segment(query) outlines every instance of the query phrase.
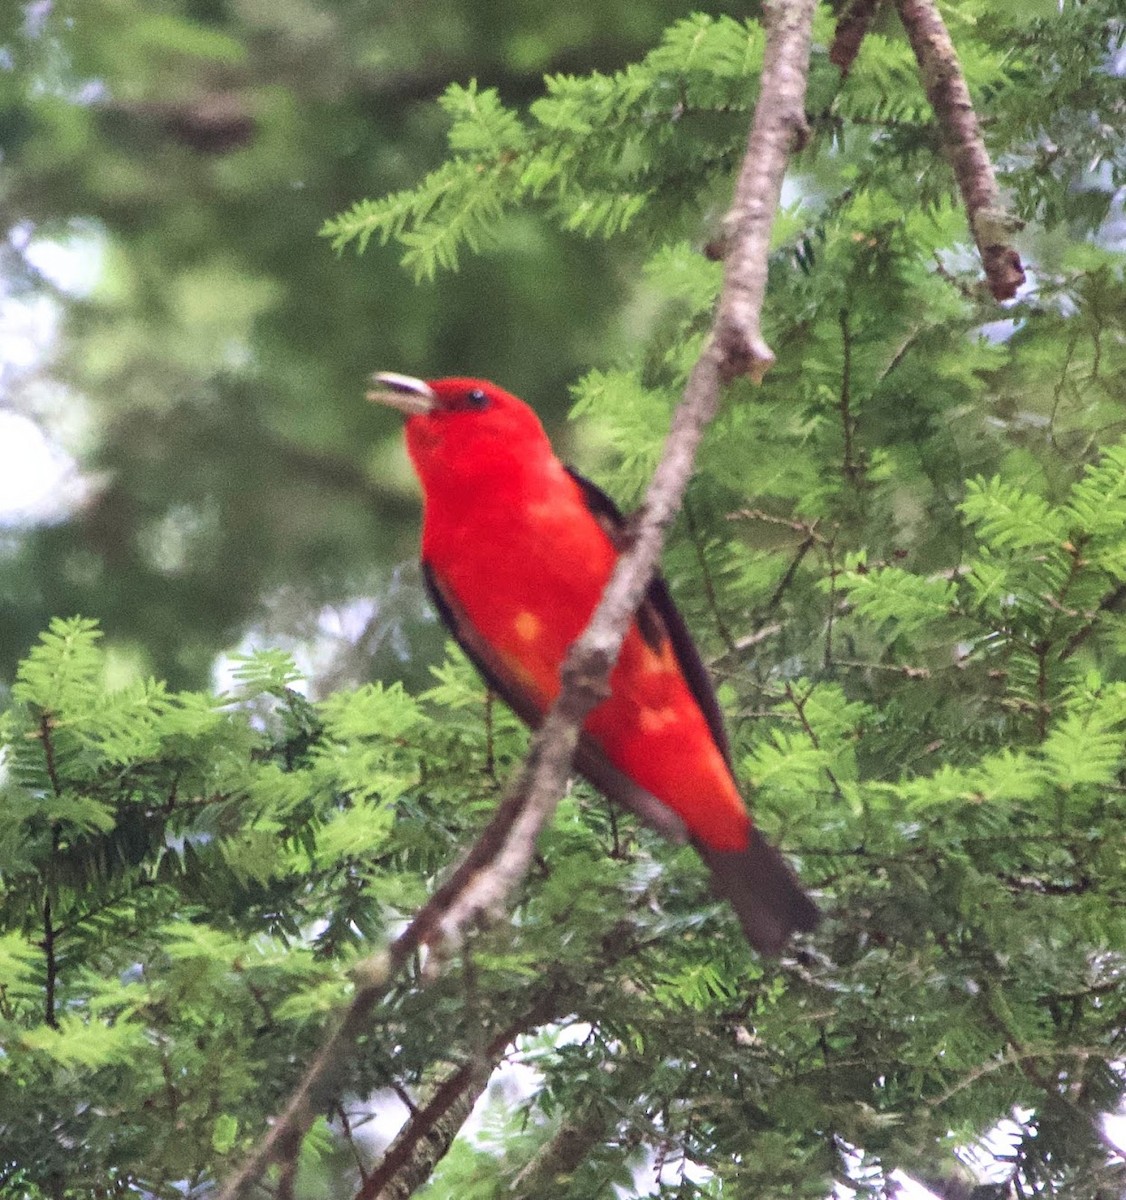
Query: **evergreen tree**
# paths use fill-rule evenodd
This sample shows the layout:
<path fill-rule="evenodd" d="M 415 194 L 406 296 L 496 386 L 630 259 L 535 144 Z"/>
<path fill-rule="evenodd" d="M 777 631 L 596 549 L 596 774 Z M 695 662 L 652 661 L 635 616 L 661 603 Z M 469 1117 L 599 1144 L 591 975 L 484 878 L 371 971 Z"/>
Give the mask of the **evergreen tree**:
<path fill-rule="evenodd" d="M 761 825 L 793 858 L 828 914 L 818 934 L 780 962 L 753 957 L 698 865 L 578 784 L 565 797 L 511 918 L 474 937 L 442 972 L 419 960 L 379 1005 L 302 1149 L 296 1194 L 375 1196 L 379 1158 L 363 1124 L 389 1088 L 412 1101 L 411 1183 L 430 1197 L 644 1194 L 823 1198 L 838 1184 L 865 1196 L 893 1195 L 900 1170 L 947 1196 L 1105 1198 L 1122 1192 L 1124 1161 L 1102 1124 L 1123 1102 L 1126 792 L 1126 292 L 1121 245 L 1123 23 L 1112 0 L 1056 7 L 960 0 L 944 8 L 1002 181 L 1023 220 L 1030 285 L 1000 313 L 986 292 L 909 47 L 891 11 L 880 14 L 845 78 L 827 57 L 836 18 L 819 13 L 809 97 L 810 136 L 777 226 L 765 330 L 779 360 L 761 387 L 731 386 L 666 554 L 666 573 L 718 683 L 738 771 Z M 486 820 L 526 737 L 452 648 L 425 687 L 386 680 L 308 700 L 293 664 L 276 650 L 242 660 L 229 694 L 181 690 L 124 673 L 91 620 L 60 616 L 21 662 L 2 729 L 0 777 L 0 1191 L 17 1197 L 204 1196 L 235 1167 L 279 1110 L 353 986 L 351 974 L 414 911 Z M 444 95 L 450 153 L 414 187 L 358 203 L 325 227 L 339 245 L 382 239 L 401 247 L 408 271 L 446 283 L 478 254 L 503 261 L 518 227 L 579 233 L 638 266 L 627 315 L 633 350 L 574 381 L 582 466 L 627 508 L 649 478 L 676 398 L 708 327 L 723 268 L 709 256 L 745 140 L 764 44 L 757 21 L 698 15 L 673 23 L 653 50 L 621 70 L 552 75 L 527 106 L 484 84 L 454 84 Z M 490 1094 L 477 1132 L 451 1140 L 503 1056 L 536 1069 L 525 1095 Z M 567 299 L 567 276 L 542 284 Z"/>

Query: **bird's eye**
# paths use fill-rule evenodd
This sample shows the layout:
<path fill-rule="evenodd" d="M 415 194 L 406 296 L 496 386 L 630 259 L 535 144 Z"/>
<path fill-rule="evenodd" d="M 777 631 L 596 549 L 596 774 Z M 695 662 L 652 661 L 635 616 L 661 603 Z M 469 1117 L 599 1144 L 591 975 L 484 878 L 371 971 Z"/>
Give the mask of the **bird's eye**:
<path fill-rule="evenodd" d="M 479 388 L 475 388 L 466 392 L 466 400 L 469 407 L 480 410 L 486 407 L 488 402 L 488 398 L 485 392 Z"/>

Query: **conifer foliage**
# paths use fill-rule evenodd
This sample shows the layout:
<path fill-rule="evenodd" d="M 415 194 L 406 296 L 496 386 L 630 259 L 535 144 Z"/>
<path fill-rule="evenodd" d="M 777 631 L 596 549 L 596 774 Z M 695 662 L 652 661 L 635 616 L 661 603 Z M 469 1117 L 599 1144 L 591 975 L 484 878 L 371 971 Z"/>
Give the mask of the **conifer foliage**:
<path fill-rule="evenodd" d="M 779 963 L 753 957 L 689 852 L 676 852 L 578 783 L 565 798 L 511 919 L 473 938 L 443 973 L 421 960 L 389 990 L 278 1194 L 377 1196 L 386 1184 L 433 1197 L 661 1195 L 731 1197 L 893 1196 L 902 1170 L 946 1196 L 1107 1198 L 1126 1187 L 1126 1160 L 1103 1126 L 1126 1092 L 1126 310 L 1121 217 L 1123 24 L 1112 0 L 1041 7 L 956 0 L 944 10 L 1004 188 L 1024 221 L 1029 285 L 1002 311 L 988 297 L 910 49 L 890 10 L 878 17 L 845 78 L 828 59 L 836 16 L 820 10 L 809 93 L 810 136 L 777 223 L 765 322 L 778 361 L 762 386 L 732 385 L 666 554 L 666 573 L 719 685 L 738 773 L 763 828 L 790 854 L 827 913 L 820 931 Z M 114 683 L 94 621 L 58 618 L 24 660 L 0 729 L 0 1194 L 26 1197 L 203 1196 L 230 1172 L 284 1101 L 351 987 L 351 973 L 418 906 L 486 819 L 525 736 L 452 648 L 422 695 L 379 683 L 309 702 L 285 656 L 267 651 L 242 662 L 231 694 L 174 692 L 155 682 Z M 449 158 L 412 190 L 361 202 L 325 226 L 336 245 L 396 239 L 408 271 L 430 278 L 481 252 L 501 254 L 517 209 L 583 236 L 619 240 L 637 263 L 635 354 L 575 381 L 575 414 L 597 434 L 586 469 L 628 507 L 642 491 L 711 315 L 722 272 L 709 253 L 743 147 L 764 45 L 757 22 L 696 15 L 677 23 L 645 59 L 612 75 L 553 76 L 525 110 L 470 82 L 448 89 Z M 373 1095 L 396 1092 L 413 1106 L 391 1174 L 363 1130 Z M 535 1068 L 524 1095 L 492 1094 L 474 1135 L 453 1137 L 504 1056 Z"/>

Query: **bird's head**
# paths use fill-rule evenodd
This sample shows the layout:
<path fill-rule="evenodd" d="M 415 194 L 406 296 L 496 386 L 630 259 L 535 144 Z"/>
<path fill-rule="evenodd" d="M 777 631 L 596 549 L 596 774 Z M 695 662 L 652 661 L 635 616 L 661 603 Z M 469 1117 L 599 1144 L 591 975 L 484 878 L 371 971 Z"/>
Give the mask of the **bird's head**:
<path fill-rule="evenodd" d="M 550 444 L 536 413 L 523 401 L 486 380 L 459 377 L 425 380 L 390 372 L 381 372 L 372 377 L 373 387 L 367 394 L 368 400 L 398 409 L 407 415 L 406 432 L 408 450 L 425 487 L 441 475 L 448 483 L 463 475 L 490 471 L 515 462 L 529 463 L 544 455 L 552 456 Z"/>

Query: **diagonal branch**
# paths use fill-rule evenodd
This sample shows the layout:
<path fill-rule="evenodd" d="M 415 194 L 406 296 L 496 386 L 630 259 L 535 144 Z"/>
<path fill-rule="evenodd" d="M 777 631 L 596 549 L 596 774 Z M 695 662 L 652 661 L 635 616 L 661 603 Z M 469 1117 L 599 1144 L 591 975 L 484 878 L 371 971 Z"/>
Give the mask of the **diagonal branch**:
<path fill-rule="evenodd" d="M 805 131 L 804 102 L 815 0 L 765 0 L 766 46 L 759 98 L 731 210 L 726 220 L 727 267 L 712 334 L 691 373 L 659 463 L 632 526 L 632 544 L 622 554 L 586 630 L 571 647 L 561 671 L 562 689 L 492 820 L 464 860 L 385 952 L 372 958 L 360 969 L 352 1002 L 302 1078 L 270 1132 L 220 1191 L 217 1200 L 239 1200 L 273 1162 L 292 1163 L 315 1114 L 325 1108 L 356 1038 L 364 1031 L 373 1006 L 418 949 L 427 946 L 437 962 L 456 947 L 473 924 L 497 913 L 528 870 L 540 830 L 550 820 L 567 779 L 580 729 L 589 711 L 606 695 L 608 675 L 658 562 L 666 531 L 680 507 L 705 428 L 718 410 L 721 386 L 742 373 L 760 381 L 775 357 L 761 334 L 761 312 L 767 279 L 770 235 L 790 149 Z"/>
<path fill-rule="evenodd" d="M 953 43 L 934 0 L 897 0 L 898 12 L 917 60 L 928 99 L 938 120 L 946 153 L 954 172 L 992 295 L 999 301 L 1012 298 L 1025 278 L 1019 255 L 1010 243 L 1010 236 L 1020 228 L 1020 223 L 1003 208 L 996 179 Z"/>
<path fill-rule="evenodd" d="M 723 222 L 727 247 L 725 279 L 714 331 L 719 348 L 718 373 L 723 383 L 745 373 L 759 383 L 775 359 L 761 332 L 761 315 L 767 281 L 771 230 L 780 198 L 787 160 L 792 149 L 802 147 L 808 134 L 804 105 L 809 66 L 814 4 L 811 0 L 763 0 L 767 37 L 758 98 L 731 209 Z"/>
<path fill-rule="evenodd" d="M 591 1100 L 566 1116 L 557 1132 L 537 1152 L 518 1174 L 511 1187 L 513 1200 L 532 1200 L 564 1191 L 569 1178 L 588 1157 L 593 1148 L 604 1140 L 615 1117 L 596 1101 Z"/>
<path fill-rule="evenodd" d="M 354 1200 L 400 1200 L 411 1195 L 429 1176 L 437 1162 L 442 1158 L 471 1111 L 508 1046 L 521 1034 L 546 1021 L 559 1010 L 559 997 L 553 995 L 540 998 L 528 1011 L 493 1037 L 480 1055 L 458 1067 L 443 1079 L 425 1105 L 411 1117 L 386 1150 L 378 1168 L 371 1172 L 355 1195 Z"/>

